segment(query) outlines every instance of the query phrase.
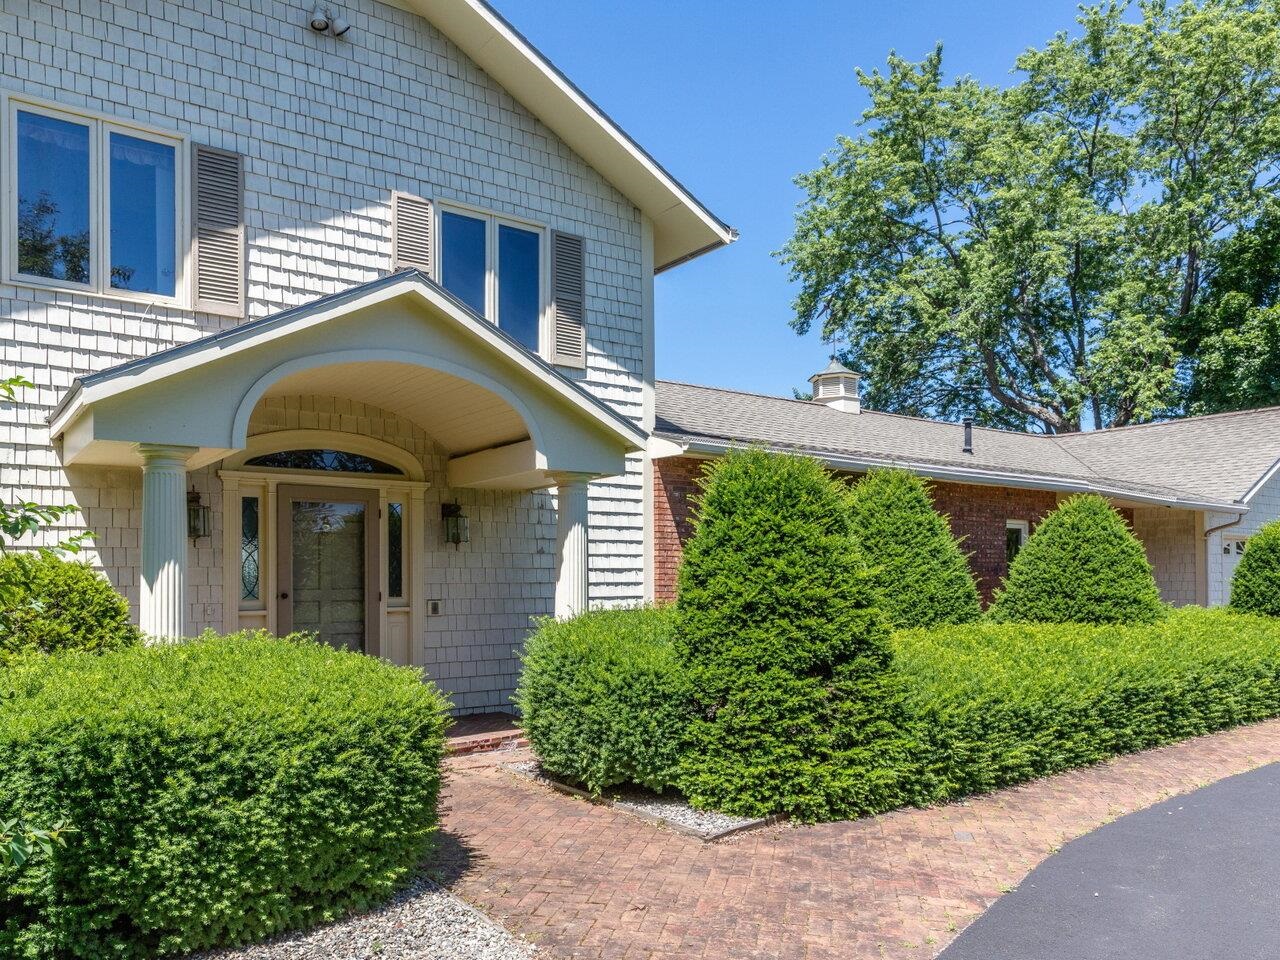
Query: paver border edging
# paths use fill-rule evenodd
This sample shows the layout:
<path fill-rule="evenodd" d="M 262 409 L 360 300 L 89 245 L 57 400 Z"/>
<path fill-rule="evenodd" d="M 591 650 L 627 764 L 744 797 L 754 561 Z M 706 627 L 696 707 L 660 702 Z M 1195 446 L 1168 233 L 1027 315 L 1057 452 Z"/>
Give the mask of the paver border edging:
<path fill-rule="evenodd" d="M 662 816 L 645 811 L 623 801 L 618 801 L 603 795 L 594 795 L 589 792 L 554 779 L 544 774 L 540 775 L 506 763 L 502 768 L 508 773 L 567 795 L 598 805 L 619 810 L 637 818 L 707 843 L 713 843 L 742 833 L 784 823 L 786 818 L 776 815 L 754 819 L 714 833 L 700 831 Z"/>

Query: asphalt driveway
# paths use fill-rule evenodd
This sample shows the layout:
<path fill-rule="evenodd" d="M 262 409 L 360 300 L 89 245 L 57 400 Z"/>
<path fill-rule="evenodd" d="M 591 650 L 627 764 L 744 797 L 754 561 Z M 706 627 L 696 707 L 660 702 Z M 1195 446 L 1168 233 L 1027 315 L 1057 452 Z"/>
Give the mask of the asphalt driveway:
<path fill-rule="evenodd" d="M 1256 960 L 1280 958 L 1280 763 L 1273 763 L 1124 817 L 1070 843 L 1031 872 L 1017 889 L 1003 897 L 941 954 L 941 960 Z"/>

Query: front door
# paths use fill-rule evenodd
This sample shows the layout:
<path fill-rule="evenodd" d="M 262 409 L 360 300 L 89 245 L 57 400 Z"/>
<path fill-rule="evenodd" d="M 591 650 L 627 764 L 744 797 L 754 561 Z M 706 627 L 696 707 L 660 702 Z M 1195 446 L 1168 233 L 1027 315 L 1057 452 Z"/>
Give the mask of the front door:
<path fill-rule="evenodd" d="M 380 652 L 378 631 L 380 606 L 378 568 L 379 496 L 377 491 L 349 488 L 281 484 L 277 489 L 277 629 L 282 635 L 295 631 L 314 633 L 323 642 L 338 648 L 361 651 L 377 656 Z"/>

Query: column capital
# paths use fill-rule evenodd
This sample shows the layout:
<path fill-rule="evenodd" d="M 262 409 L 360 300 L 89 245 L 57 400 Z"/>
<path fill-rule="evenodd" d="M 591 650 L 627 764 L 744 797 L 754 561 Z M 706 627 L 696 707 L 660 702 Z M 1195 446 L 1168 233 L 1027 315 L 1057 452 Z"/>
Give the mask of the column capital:
<path fill-rule="evenodd" d="M 578 486 L 585 486 L 591 481 L 598 478 L 598 474 L 591 473 L 571 472 L 552 471 L 547 474 L 555 483 L 557 489 Z"/>
<path fill-rule="evenodd" d="M 166 444 L 148 443 L 135 443 L 135 448 L 142 459 L 144 467 L 152 465 L 171 465 L 185 467 L 186 463 L 197 451 L 199 447 Z"/>

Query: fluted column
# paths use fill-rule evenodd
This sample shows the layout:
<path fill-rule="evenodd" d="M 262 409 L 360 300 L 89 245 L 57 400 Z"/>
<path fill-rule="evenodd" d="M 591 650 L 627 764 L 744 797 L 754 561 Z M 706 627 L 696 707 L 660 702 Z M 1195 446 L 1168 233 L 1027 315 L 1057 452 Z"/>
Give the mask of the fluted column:
<path fill-rule="evenodd" d="M 140 627 L 148 638 L 166 640 L 178 639 L 184 636 L 187 542 L 186 463 L 195 448 L 152 444 L 139 444 L 138 449 L 143 461 Z"/>
<path fill-rule="evenodd" d="M 585 611 L 588 607 L 588 476 L 576 474 L 557 475 L 557 579 L 555 611 L 557 618 L 564 619 Z"/>

